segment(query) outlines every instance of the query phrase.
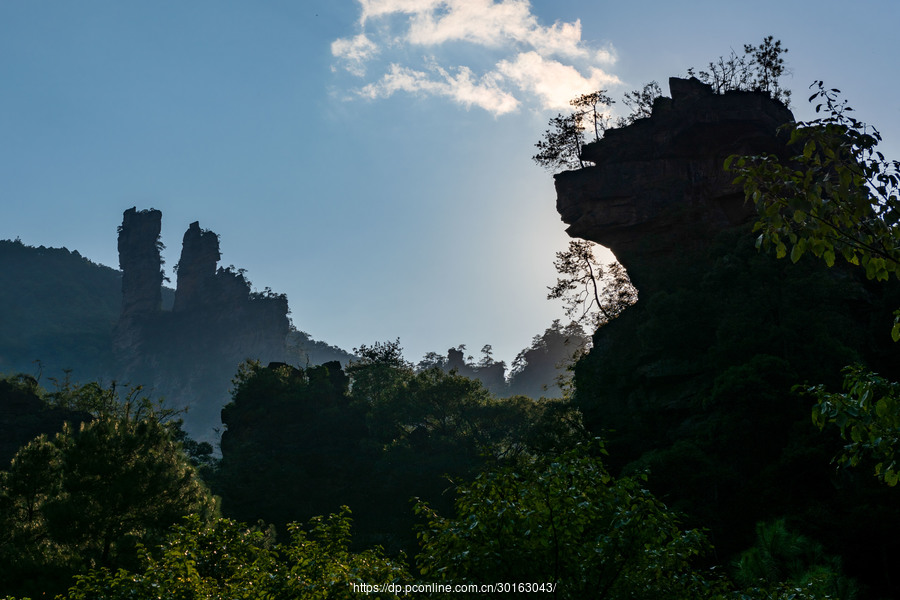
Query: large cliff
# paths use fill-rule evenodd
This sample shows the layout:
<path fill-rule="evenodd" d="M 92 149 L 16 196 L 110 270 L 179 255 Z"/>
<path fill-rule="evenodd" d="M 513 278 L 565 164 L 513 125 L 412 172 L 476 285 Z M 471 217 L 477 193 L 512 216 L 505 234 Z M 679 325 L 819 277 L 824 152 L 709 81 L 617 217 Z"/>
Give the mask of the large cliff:
<path fill-rule="evenodd" d="M 900 303 L 898 287 L 871 283 L 852 268 L 831 268 L 807 256 L 795 264 L 756 250 L 752 228 L 754 212 L 722 165 L 728 154 L 786 153 L 786 141 L 777 134 L 778 126 L 793 119 L 787 108 L 760 92 L 730 92 L 719 96 L 697 80 L 670 80 L 672 98 L 657 99 L 651 117 L 614 131 L 584 149 L 583 157 L 596 165 L 556 176 L 557 205 L 570 234 L 611 247 L 640 292 L 638 302 L 595 333 L 593 349 L 575 368 L 575 400 L 590 431 L 607 439 L 611 469 L 650 471 L 649 485 L 667 504 L 687 513 L 687 525 L 707 527 L 719 554 L 725 557 L 751 546 L 756 522 L 787 516 L 791 527 L 825 544 L 828 553 L 843 555 L 848 571 L 893 598 L 900 589 L 878 565 L 900 561 L 896 540 L 900 532 L 895 503 L 864 469 L 836 474 L 830 460 L 842 448 L 837 437 L 816 431 L 810 421 L 811 398 L 792 392 L 796 384 L 824 384 L 839 391 L 842 366 L 859 361 L 895 381 L 900 379 L 900 349 L 890 341 L 891 313 Z"/>
<path fill-rule="evenodd" d="M 732 183 L 733 176 L 723 170 L 723 162 L 729 155 L 781 151 L 785 146 L 776 134 L 778 126 L 793 120 L 793 115 L 785 106 L 762 92 L 731 91 L 722 95 L 714 94 L 711 87 L 695 79 L 673 79 L 669 81 L 671 97 L 657 98 L 650 118 L 640 119 L 629 126 L 607 131 L 603 139 L 585 146 L 581 157 L 595 165 L 556 175 L 557 208 L 571 236 L 592 240 L 609 248 L 626 267 L 633 282 L 644 295 L 655 289 L 655 283 L 642 268 L 647 261 L 655 263 L 674 253 L 690 252 L 706 245 L 721 230 L 748 221 L 753 209 L 744 204 L 743 192 Z"/>
<path fill-rule="evenodd" d="M 218 235 L 201 229 L 198 222 L 191 223 L 184 236 L 181 256 L 176 268 L 178 273 L 174 304 L 171 311 L 161 309 L 160 291 L 163 277 L 160 249 L 161 211 L 131 208 L 124 213 L 118 244 L 122 273 L 122 312 L 114 334 L 114 340 L 119 376 L 151 388 L 154 394 L 165 397 L 172 406 L 186 406 L 190 409 L 185 417 L 186 430 L 200 437 L 208 437 L 212 428 L 218 426 L 220 409 L 228 400 L 230 381 L 242 360 L 254 359 L 266 362 L 292 360 L 286 341 L 290 330 L 287 298 L 281 294 L 252 292 L 250 284 L 241 272 L 216 266 L 220 256 Z"/>

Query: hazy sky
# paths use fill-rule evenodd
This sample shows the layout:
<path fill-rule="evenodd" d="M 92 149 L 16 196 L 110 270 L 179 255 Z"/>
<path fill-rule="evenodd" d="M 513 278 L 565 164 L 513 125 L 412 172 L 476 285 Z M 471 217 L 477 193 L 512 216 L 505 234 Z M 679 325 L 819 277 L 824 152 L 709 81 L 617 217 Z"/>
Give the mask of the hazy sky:
<path fill-rule="evenodd" d="M 667 78 L 772 34 L 788 47 L 795 115 L 810 119 L 807 86 L 818 78 L 843 90 L 860 117 L 881 129 L 887 155 L 900 158 L 900 98 L 895 31 L 900 15 L 897 0 L 858 3 L 781 1 L 611 2 L 565 0 L 346 0 L 93 2 L 0 0 L 0 238 L 20 238 L 25 244 L 69 247 L 100 263 L 117 267 L 116 230 L 127 207 L 162 209 L 166 272 L 173 280 L 184 231 L 193 220 L 221 235 L 222 264 L 245 268 L 254 286 L 288 294 L 294 324 L 314 337 L 346 348 L 399 337 L 410 359 L 463 343 L 476 355 L 483 344 L 493 344 L 496 357 L 509 361 L 555 318 L 563 317 L 561 306 L 546 300 L 546 287 L 555 281 L 552 259 L 567 243 L 550 176 L 529 160 L 548 119 L 578 93 L 606 87 L 614 98 L 655 78 L 668 93 Z"/>

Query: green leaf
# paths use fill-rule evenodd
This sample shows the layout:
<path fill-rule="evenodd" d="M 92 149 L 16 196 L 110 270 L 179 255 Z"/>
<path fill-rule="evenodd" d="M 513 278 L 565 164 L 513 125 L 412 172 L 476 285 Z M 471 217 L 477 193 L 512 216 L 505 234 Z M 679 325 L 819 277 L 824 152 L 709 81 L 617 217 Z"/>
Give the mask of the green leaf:
<path fill-rule="evenodd" d="M 814 140 L 810 140 L 804 145 L 803 156 L 806 158 L 810 158 L 815 150 L 815 144 Z"/>
<path fill-rule="evenodd" d="M 786 247 L 784 243 L 779 240 L 776 245 L 776 257 L 780 259 L 785 257 L 787 253 Z"/>

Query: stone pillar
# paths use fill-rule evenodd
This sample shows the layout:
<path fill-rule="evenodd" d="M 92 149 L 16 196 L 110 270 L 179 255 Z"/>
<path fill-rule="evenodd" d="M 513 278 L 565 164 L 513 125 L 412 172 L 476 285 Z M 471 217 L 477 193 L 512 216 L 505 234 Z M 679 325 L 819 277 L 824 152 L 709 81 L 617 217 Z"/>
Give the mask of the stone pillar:
<path fill-rule="evenodd" d="M 177 267 L 177 285 L 173 312 L 180 312 L 195 309 L 213 300 L 217 264 L 220 258 L 219 243 L 218 237 L 214 232 L 200 229 L 199 222 L 192 222 L 184 235 L 181 257 Z"/>
<path fill-rule="evenodd" d="M 122 318 L 158 312 L 161 308 L 161 288 L 163 280 L 160 234 L 162 212 L 154 209 L 138 211 L 134 207 L 124 212 L 122 225 L 118 231 L 119 266 L 123 273 L 122 282 L 123 303 L 122 308 Z"/>

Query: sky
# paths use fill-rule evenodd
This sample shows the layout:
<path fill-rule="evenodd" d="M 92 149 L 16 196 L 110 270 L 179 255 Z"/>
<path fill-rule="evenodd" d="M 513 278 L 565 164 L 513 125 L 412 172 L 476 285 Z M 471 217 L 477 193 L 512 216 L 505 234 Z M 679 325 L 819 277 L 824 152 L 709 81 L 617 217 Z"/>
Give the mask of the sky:
<path fill-rule="evenodd" d="M 794 90 L 793 110 L 798 119 L 813 119 L 806 88 L 816 79 L 841 90 L 861 119 L 879 128 L 886 156 L 900 159 L 900 93 L 895 36 L 900 4 L 890 0 L 855 3 L 783 1 L 608 2 L 576 0 L 250 0 L 0 2 L 0 238 L 74 250 L 96 262 L 117 268 L 116 229 L 126 208 L 162 210 L 165 269 L 173 284 L 184 232 L 193 220 L 221 235 L 222 264 L 244 268 L 255 289 L 287 293 L 295 327 L 344 349 L 399 338 L 410 361 L 463 344 L 476 358 L 485 343 L 507 363 L 564 312 L 560 304 L 546 300 L 547 287 L 555 283 L 554 253 L 567 247 L 566 227 L 557 216 L 552 176 L 530 161 L 548 120 L 581 93 L 605 88 L 614 99 L 655 79 L 668 94 L 667 80 L 772 34 L 788 48 L 786 86 Z"/>

